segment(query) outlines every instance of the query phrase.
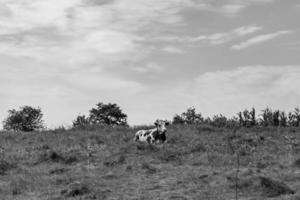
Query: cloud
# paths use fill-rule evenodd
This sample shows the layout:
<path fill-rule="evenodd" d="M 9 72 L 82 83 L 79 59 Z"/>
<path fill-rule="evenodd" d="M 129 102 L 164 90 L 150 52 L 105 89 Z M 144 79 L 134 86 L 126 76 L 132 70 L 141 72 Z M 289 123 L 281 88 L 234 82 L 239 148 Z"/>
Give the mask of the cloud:
<path fill-rule="evenodd" d="M 227 43 L 235 39 L 248 35 L 252 34 L 259 31 L 263 29 L 263 27 L 255 25 L 249 25 L 247 26 L 242 26 L 227 32 L 216 33 L 204 35 L 200 35 L 195 37 L 187 36 L 166 35 L 155 37 L 151 37 L 152 41 L 162 42 L 173 43 L 179 43 L 184 45 L 188 44 L 189 45 L 194 45 L 199 42 L 203 43 L 207 43 L 211 45 L 218 45 L 222 44 Z M 172 50 L 171 50 L 169 46 L 166 47 L 162 49 L 168 51 L 174 50 L 172 46 Z"/>
<path fill-rule="evenodd" d="M 220 12 L 225 13 L 223 14 L 234 15 L 239 12 L 246 7 L 245 5 L 235 4 L 225 4 L 227 5 L 223 5 L 220 9 Z"/>
<path fill-rule="evenodd" d="M 232 17 L 235 16 L 243 10 L 250 6 L 256 5 L 258 4 L 262 4 L 271 3 L 275 1 L 273 0 L 231 0 L 227 1 L 222 1 L 221 5 L 219 2 L 215 1 L 202 1 L 196 5 L 197 9 L 211 12 L 220 14 L 226 16 Z"/>
<path fill-rule="evenodd" d="M 50 0 L 25 0 L 15 1 L 5 0 L 1 3 L 0 28 L 0 52 L 6 55 L 31 57 L 46 62 L 63 59 L 68 64 L 84 65 L 98 60 L 98 62 L 104 63 L 120 61 L 130 61 L 134 62 L 143 58 L 154 49 L 141 43 L 141 42 L 149 39 L 153 33 L 158 34 L 171 27 L 182 26 L 184 22 L 181 11 L 187 8 L 193 8 L 195 2 L 191 0 L 168 0 L 164 1 L 154 0 L 149 1 L 131 0 L 99 1 L 70 0 L 54 3 Z"/>
<path fill-rule="evenodd" d="M 227 16 L 234 16 L 239 12 L 247 6 L 240 4 L 225 4 L 220 6 L 216 6 L 208 3 L 202 3 L 197 5 L 197 9 L 200 10 L 207 11 L 215 13 L 220 14 Z"/>
<path fill-rule="evenodd" d="M 240 37 L 250 34 L 254 33 L 262 29 L 262 27 L 254 25 L 251 25 L 247 26 L 243 26 L 235 29 L 229 32 L 217 33 L 216 33 L 209 35 L 201 35 L 199 36 L 194 38 L 190 38 L 190 41 L 195 42 L 202 41 L 207 42 L 212 45 L 224 44 L 237 38 Z"/>
<path fill-rule="evenodd" d="M 80 0 L 68 0 L 57 3 L 54 4 L 51 0 L 45 0 L 41 1 L 35 0 L 23 0 L 17 1 L 3 0 L 2 5 L 6 12 L 0 18 L 0 27 L 5 28 L 3 33 L 10 34 L 17 33 L 21 31 L 25 31 L 37 27 L 54 26 L 63 29 L 67 24 L 66 10 L 70 9 L 81 4 Z"/>
<path fill-rule="evenodd" d="M 161 50 L 168 53 L 175 54 L 180 54 L 185 53 L 185 51 L 181 49 L 174 46 L 166 46 L 161 49 Z"/>
<path fill-rule="evenodd" d="M 232 31 L 234 33 L 239 36 L 242 36 L 250 34 L 262 29 L 262 27 L 256 26 L 242 26 L 244 27 L 240 27 Z"/>
<path fill-rule="evenodd" d="M 271 3 L 275 1 L 276 0 L 235 0 L 235 2 L 243 3 L 247 4 L 262 3 Z"/>
<path fill-rule="evenodd" d="M 284 31 L 280 31 L 273 33 L 265 34 L 256 36 L 247 40 L 248 41 L 243 42 L 239 44 L 235 45 L 232 46 L 232 49 L 237 50 L 243 49 L 248 47 L 262 43 L 280 36 L 283 35 L 291 34 L 293 32 L 290 30 L 282 30 Z"/>
<path fill-rule="evenodd" d="M 15 60 L 24 57 L 37 61 L 44 70 L 48 70 L 45 66 L 49 68 L 58 68 L 62 70 L 88 68 L 96 66 L 101 69 L 106 68 L 118 67 L 121 63 L 125 62 L 131 65 L 143 59 L 153 51 L 158 49 L 142 43 L 147 40 L 154 34 L 159 34 L 171 27 L 182 26 L 183 20 L 181 11 L 187 8 L 191 8 L 195 3 L 190 0 L 168 0 L 164 1 L 154 0 L 149 1 L 131 0 L 99 1 L 69 0 L 54 3 L 50 0 L 23 0 L 17 1 L 3 0 L 1 4 L 0 27 L 0 53 Z M 163 50 L 175 53 L 175 49 L 169 47 Z"/>
<path fill-rule="evenodd" d="M 141 73 L 158 73 L 163 71 L 164 70 L 163 66 L 160 65 L 154 62 L 149 62 L 151 63 L 148 63 L 144 66 L 142 66 L 131 68 L 135 71 Z"/>

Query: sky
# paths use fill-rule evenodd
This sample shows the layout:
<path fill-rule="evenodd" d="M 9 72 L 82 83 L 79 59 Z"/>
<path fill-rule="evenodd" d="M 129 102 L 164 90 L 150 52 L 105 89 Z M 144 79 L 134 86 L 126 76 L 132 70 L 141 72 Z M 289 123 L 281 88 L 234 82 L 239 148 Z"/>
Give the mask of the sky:
<path fill-rule="evenodd" d="M 44 121 L 48 127 L 58 127 L 62 125 L 71 125 L 73 120 L 80 114 L 88 115 L 89 110 L 99 102 L 118 104 L 128 116 L 129 125 L 151 124 L 157 119 L 171 119 L 177 113 L 182 113 L 189 107 L 194 107 L 206 117 L 221 113 L 230 117 L 244 109 L 253 107 L 260 109 L 267 107 L 289 111 L 300 105 L 300 17 L 300 0 L 151 0 L 65 0 L 61 1 L 45 0 L 0 0 L 0 120 L 4 121 L 9 109 L 17 109 L 22 106 L 27 105 L 41 108 L 44 114 Z"/>

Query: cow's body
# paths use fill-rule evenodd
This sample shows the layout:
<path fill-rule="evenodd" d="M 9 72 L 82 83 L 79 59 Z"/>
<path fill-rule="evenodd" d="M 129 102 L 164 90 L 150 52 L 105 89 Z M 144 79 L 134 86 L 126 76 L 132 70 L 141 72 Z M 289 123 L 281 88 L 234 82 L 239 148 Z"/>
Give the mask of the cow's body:
<path fill-rule="evenodd" d="M 167 130 L 165 126 L 168 125 L 168 122 L 160 120 L 160 121 L 158 120 L 155 122 L 156 128 L 145 130 L 140 130 L 135 134 L 134 141 L 137 141 L 146 142 L 150 144 L 161 142 L 164 143 L 166 140 L 166 132 Z"/>

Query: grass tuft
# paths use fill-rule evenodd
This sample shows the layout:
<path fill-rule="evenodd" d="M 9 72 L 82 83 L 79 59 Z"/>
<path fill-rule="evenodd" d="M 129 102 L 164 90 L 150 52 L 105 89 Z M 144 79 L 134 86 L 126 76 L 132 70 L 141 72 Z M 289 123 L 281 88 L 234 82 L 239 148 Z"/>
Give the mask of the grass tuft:
<path fill-rule="evenodd" d="M 66 197 L 75 197 L 80 196 L 91 193 L 91 191 L 87 185 L 83 184 L 71 184 L 68 189 L 64 190 L 61 191 L 61 195 L 62 194 Z"/>
<path fill-rule="evenodd" d="M 264 194 L 268 197 L 274 197 L 279 196 L 283 194 L 293 194 L 296 192 L 293 190 L 288 186 L 285 183 L 271 179 L 272 178 L 263 177 L 259 177 L 261 182 L 260 183 L 264 190 Z"/>
<path fill-rule="evenodd" d="M 18 165 L 9 162 L 5 160 L 0 160 L 0 175 L 4 175 L 9 171 L 16 168 L 17 166 Z"/>
<path fill-rule="evenodd" d="M 150 163 L 143 162 L 141 168 L 146 171 L 147 174 L 153 174 L 159 172 L 159 171 L 160 170 L 155 167 L 149 164 Z"/>

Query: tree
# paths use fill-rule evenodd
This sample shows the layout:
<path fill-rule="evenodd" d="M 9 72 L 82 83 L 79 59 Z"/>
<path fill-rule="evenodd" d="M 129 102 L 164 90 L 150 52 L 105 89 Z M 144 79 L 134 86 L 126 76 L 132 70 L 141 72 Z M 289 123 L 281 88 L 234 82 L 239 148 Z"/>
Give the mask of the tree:
<path fill-rule="evenodd" d="M 240 126 L 244 126 L 244 120 L 242 112 L 239 112 L 238 114 L 237 112 L 239 124 Z"/>
<path fill-rule="evenodd" d="M 226 127 L 224 126 L 228 125 L 228 119 L 224 116 L 221 114 L 219 115 L 214 115 L 212 119 L 212 122 L 211 122 L 213 126 L 218 127 Z"/>
<path fill-rule="evenodd" d="M 250 124 L 251 126 L 255 126 L 257 122 L 256 121 L 256 112 L 255 108 L 251 108 L 253 109 L 250 111 Z"/>
<path fill-rule="evenodd" d="M 280 126 L 286 127 L 287 125 L 287 119 L 288 119 L 284 111 L 281 111 L 279 116 L 280 122 Z"/>
<path fill-rule="evenodd" d="M 294 111 L 293 115 L 294 113 L 295 122 L 295 126 L 299 127 L 300 125 L 300 109 L 299 108 L 295 108 Z"/>
<path fill-rule="evenodd" d="M 290 112 L 289 111 L 288 115 L 287 119 L 288 117 L 288 122 L 289 126 L 294 126 L 294 116 L 292 112 Z"/>
<path fill-rule="evenodd" d="M 275 110 L 272 114 L 273 121 L 272 124 L 274 126 L 279 126 L 280 124 L 280 111 L 279 110 Z"/>
<path fill-rule="evenodd" d="M 179 115 L 177 114 L 173 117 L 172 124 L 184 124 L 185 122 L 185 120 Z"/>
<path fill-rule="evenodd" d="M 256 115 L 255 115 L 256 113 L 254 108 L 253 107 L 251 111 L 249 111 L 246 109 L 242 112 L 240 112 L 237 114 L 238 116 L 239 125 L 242 126 L 247 127 L 251 127 L 256 125 Z"/>
<path fill-rule="evenodd" d="M 43 117 L 42 110 L 39 108 L 34 108 L 30 106 L 24 106 L 19 108 L 21 110 L 17 110 L 13 109 L 8 111 L 9 115 L 8 116 L 3 122 L 3 127 L 5 130 L 22 131 L 32 131 L 44 128 L 42 117 Z"/>
<path fill-rule="evenodd" d="M 189 107 L 186 112 L 184 112 L 180 115 L 176 114 L 173 119 L 173 124 L 196 124 L 203 123 L 204 120 L 201 114 L 202 113 L 197 113 L 195 108 L 193 107 Z"/>
<path fill-rule="evenodd" d="M 73 127 L 84 127 L 89 125 L 90 123 L 90 122 L 89 118 L 84 115 L 79 115 L 73 122 Z"/>
<path fill-rule="evenodd" d="M 107 103 L 109 104 L 99 103 L 96 106 L 96 108 L 92 108 L 90 111 L 90 113 L 89 120 L 91 124 L 98 124 L 117 125 L 127 125 L 127 115 L 123 113 L 119 106 L 117 104 Z"/>
<path fill-rule="evenodd" d="M 202 113 L 196 113 L 196 109 L 193 107 L 189 108 L 188 108 L 186 112 L 182 113 L 183 118 L 187 124 L 194 124 L 201 123 L 203 122 L 203 118 L 201 114 Z"/>
<path fill-rule="evenodd" d="M 265 126 L 269 126 L 273 125 L 273 113 L 271 109 L 269 108 L 265 108 L 267 109 L 262 110 L 262 116 L 261 114 L 262 118 L 260 122 L 261 124 L 261 125 Z"/>
<path fill-rule="evenodd" d="M 288 123 L 290 126 L 294 126 L 299 127 L 300 125 L 300 110 L 299 108 L 295 108 L 293 112 L 289 112 L 288 117 Z"/>

